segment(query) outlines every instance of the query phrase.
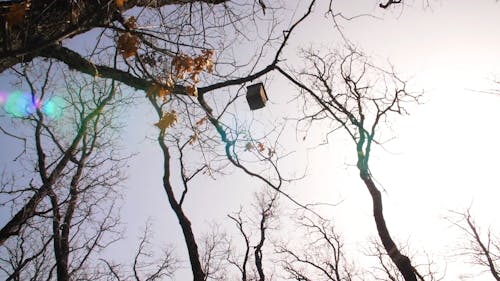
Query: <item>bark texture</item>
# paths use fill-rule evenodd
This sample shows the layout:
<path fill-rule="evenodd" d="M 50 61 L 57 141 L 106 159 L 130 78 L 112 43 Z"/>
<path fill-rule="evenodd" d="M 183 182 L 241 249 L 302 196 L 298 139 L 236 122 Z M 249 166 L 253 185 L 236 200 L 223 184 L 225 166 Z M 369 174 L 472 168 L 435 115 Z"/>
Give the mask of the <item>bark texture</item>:
<path fill-rule="evenodd" d="M 96 28 L 105 28 L 121 17 L 121 12 L 137 7 L 144 7 L 157 8 L 168 5 L 179 5 L 197 2 L 204 2 L 210 4 L 219 4 L 228 0 L 126 0 L 121 8 L 117 7 L 116 0 L 38 0 L 36 1 L 22 1 L 21 3 L 26 5 L 24 17 L 18 23 L 9 25 L 5 16 L 0 17 L 0 73 L 16 64 L 29 61 L 38 56 L 42 56 L 47 47 L 61 43 L 63 40 Z M 20 1 L 5 1 L 0 4 L 0 11 L 3 16 L 10 12 L 14 4 L 18 5 Z"/>

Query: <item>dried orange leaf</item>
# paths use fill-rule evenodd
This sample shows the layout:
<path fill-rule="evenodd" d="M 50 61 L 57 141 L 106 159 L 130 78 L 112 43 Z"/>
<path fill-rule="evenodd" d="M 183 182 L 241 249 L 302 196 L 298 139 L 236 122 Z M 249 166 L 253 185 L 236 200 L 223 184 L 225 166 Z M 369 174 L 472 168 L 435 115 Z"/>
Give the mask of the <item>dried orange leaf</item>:
<path fill-rule="evenodd" d="M 136 18 L 133 16 L 130 17 L 126 20 L 124 24 L 127 28 L 132 29 L 136 28 Z"/>
<path fill-rule="evenodd" d="M 173 72 L 176 78 L 184 79 L 188 74 L 194 84 L 199 83 L 198 75 L 204 70 L 210 73 L 213 71 L 213 63 L 212 58 L 213 54 L 213 50 L 203 50 L 201 54 L 197 57 L 193 58 L 185 54 L 181 53 L 177 55 L 172 59 L 172 64 Z"/>
<path fill-rule="evenodd" d="M 9 8 L 8 12 L 5 16 L 5 20 L 9 28 L 21 23 L 25 20 L 26 11 L 29 7 L 29 3 L 20 3 L 18 4 L 12 4 Z"/>
<path fill-rule="evenodd" d="M 165 97 L 171 93 L 171 90 L 159 84 L 155 83 L 152 86 L 151 85 L 147 91 L 147 95 L 150 96 Z"/>
<path fill-rule="evenodd" d="M 124 4 L 127 0 L 115 0 L 117 7 L 121 9 L 122 7 L 123 9 Z"/>
<path fill-rule="evenodd" d="M 156 126 L 161 129 L 166 129 L 174 125 L 177 121 L 177 113 L 174 111 L 170 111 L 172 112 L 166 112 L 160 120 L 160 121 L 154 124 Z"/>
<path fill-rule="evenodd" d="M 202 52 L 207 58 L 211 58 L 213 56 L 214 50 L 210 49 L 205 49 L 207 50 L 202 50 Z"/>
<path fill-rule="evenodd" d="M 194 72 L 191 74 L 191 79 L 195 84 L 199 82 L 198 73 Z"/>
<path fill-rule="evenodd" d="M 202 118 L 195 123 L 198 127 L 199 126 L 203 124 L 204 124 L 204 123 L 207 119 L 208 117 L 206 116 Z"/>
<path fill-rule="evenodd" d="M 208 60 L 210 61 L 207 61 L 206 65 L 206 69 L 208 73 L 212 73 L 213 71 L 213 67 L 214 65 L 212 60 Z"/>
<path fill-rule="evenodd" d="M 194 67 L 194 60 L 190 57 L 184 54 L 181 53 L 177 55 L 172 59 L 172 65 L 174 69 L 177 78 L 182 79 L 184 79 L 185 75 L 190 73 L 193 71 Z"/>
<path fill-rule="evenodd" d="M 174 88 L 175 83 L 174 82 L 173 77 L 172 79 L 172 75 L 169 74 L 167 78 L 166 85 L 166 86 L 170 88 Z"/>
<path fill-rule="evenodd" d="M 198 95 L 197 88 L 198 87 L 194 86 L 189 85 L 191 86 L 186 86 L 186 91 L 188 95 L 197 97 Z"/>
<path fill-rule="evenodd" d="M 197 141 L 198 137 L 196 133 L 192 135 L 191 136 L 188 143 L 191 145 L 192 145 Z"/>
<path fill-rule="evenodd" d="M 118 50 L 126 60 L 129 57 L 134 56 L 137 52 L 137 51 L 139 44 L 139 39 L 135 36 L 127 32 L 121 35 L 120 35 L 117 42 L 117 46 Z"/>
<path fill-rule="evenodd" d="M 213 63 L 213 59 L 212 59 L 214 51 L 212 50 L 204 50 L 202 51 L 204 58 L 205 56 L 205 62 L 204 66 L 205 68 L 208 73 L 212 73 L 213 72 L 213 68 L 214 64 Z"/>
<path fill-rule="evenodd" d="M 264 144 L 263 144 L 259 142 L 258 144 L 258 148 L 259 152 L 262 152 L 266 149 L 265 148 Z"/>
<path fill-rule="evenodd" d="M 167 95 L 171 94 L 171 90 L 168 88 L 161 87 L 161 88 L 158 93 L 158 97 L 165 98 L 166 98 Z"/>
<path fill-rule="evenodd" d="M 199 56 L 194 59 L 194 70 L 193 68 L 194 73 L 201 73 L 203 70 L 206 64 L 207 59 L 203 56 Z"/>

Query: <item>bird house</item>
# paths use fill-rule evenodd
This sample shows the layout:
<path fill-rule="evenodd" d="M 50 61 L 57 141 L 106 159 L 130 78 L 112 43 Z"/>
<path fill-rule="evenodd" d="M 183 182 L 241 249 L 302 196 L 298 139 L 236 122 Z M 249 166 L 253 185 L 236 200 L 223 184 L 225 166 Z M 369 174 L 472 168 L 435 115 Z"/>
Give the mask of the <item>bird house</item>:
<path fill-rule="evenodd" d="M 256 83 L 258 84 L 251 85 L 247 87 L 247 93 L 246 95 L 247 101 L 251 110 L 255 110 L 264 107 L 268 99 L 264 87 L 263 83 Z"/>

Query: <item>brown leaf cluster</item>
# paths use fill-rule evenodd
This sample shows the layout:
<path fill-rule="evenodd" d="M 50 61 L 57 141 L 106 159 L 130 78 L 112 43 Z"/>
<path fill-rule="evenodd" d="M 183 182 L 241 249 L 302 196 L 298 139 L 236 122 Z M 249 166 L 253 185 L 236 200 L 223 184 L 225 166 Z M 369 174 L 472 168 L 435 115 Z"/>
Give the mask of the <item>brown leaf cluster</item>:
<path fill-rule="evenodd" d="M 164 113 L 163 117 L 156 123 L 154 125 L 161 129 L 166 129 L 174 125 L 177 121 L 177 115 L 176 111 L 172 110 L 173 111 Z"/>
<path fill-rule="evenodd" d="M 254 146 L 252 142 L 247 142 L 245 146 L 245 151 L 251 151 L 255 149 L 257 149 L 258 152 L 262 154 L 266 151 L 266 147 L 263 143 L 259 142 L 258 142 L 256 147 Z M 272 157 L 273 156 L 275 152 L 272 148 L 268 147 L 267 148 L 267 153 L 268 157 Z"/>
<path fill-rule="evenodd" d="M 165 86 L 157 83 L 154 83 L 147 91 L 147 95 L 150 96 L 154 96 L 159 97 L 163 99 L 165 99 L 167 95 L 171 94 L 172 92 L 172 87 Z"/>
<path fill-rule="evenodd" d="M 262 153 L 264 150 L 265 152 L 265 145 L 263 143 L 259 142 L 257 143 L 257 147 L 254 146 L 252 142 L 247 142 L 245 146 L 245 151 L 250 151 L 256 148 L 257 148 L 258 151 Z"/>
<path fill-rule="evenodd" d="M 136 28 L 136 18 L 133 16 L 129 17 L 124 23 L 124 26 L 128 28 L 128 29 L 132 29 Z"/>
<path fill-rule="evenodd" d="M 213 61 L 212 63 L 213 50 L 203 50 L 201 55 L 194 58 L 182 53 L 174 57 L 172 61 L 172 64 L 176 77 L 180 79 L 184 79 L 188 73 L 191 77 L 191 79 L 195 82 L 198 80 L 194 77 L 199 74 L 205 69 L 210 74 L 213 70 Z"/>
<path fill-rule="evenodd" d="M 8 11 L 4 16 L 7 26 L 9 29 L 16 25 L 20 24 L 24 21 L 26 14 L 27 10 L 28 12 L 30 5 L 29 1 L 24 3 L 17 3 L 13 4 L 9 7 Z"/>
<path fill-rule="evenodd" d="M 186 90 L 187 94 L 193 96 L 197 96 L 197 88 L 196 86 L 199 81 L 198 75 L 203 71 L 207 71 L 208 73 L 212 73 L 213 69 L 213 63 L 212 59 L 213 55 L 213 50 L 203 50 L 201 55 L 194 57 L 194 58 L 182 53 L 174 57 L 172 61 L 172 65 L 174 74 L 176 78 L 181 79 L 185 79 L 188 75 L 192 82 L 192 85 L 186 86 Z"/>
<path fill-rule="evenodd" d="M 139 47 L 139 39 L 134 35 L 128 32 L 126 32 L 119 36 L 117 43 L 117 48 L 120 54 L 122 54 L 123 58 L 126 59 L 129 57 L 134 56 L 136 55 L 138 47 Z"/>
<path fill-rule="evenodd" d="M 185 86 L 186 93 L 191 96 L 198 97 L 198 91 L 197 84 L 199 81 L 198 76 L 202 71 L 206 71 L 210 73 L 213 71 L 213 63 L 212 58 L 213 54 L 213 50 L 203 50 L 202 53 L 194 58 L 182 53 L 176 56 L 172 60 L 172 71 L 174 76 L 178 79 L 184 79 L 188 75 L 192 82 Z M 173 92 L 175 85 L 172 75 L 168 74 L 166 81 L 155 83 L 148 89 L 147 94 L 149 96 L 153 96 L 165 99 L 169 95 Z M 177 115 L 175 111 L 165 113 L 159 122 L 154 124 L 161 129 L 165 129 L 170 127 L 177 122 Z M 133 52 L 133 56 L 137 50 L 137 46 L 135 42 L 129 42 L 124 39 L 121 43 L 119 39 L 118 45 L 123 51 L 124 58 L 126 56 Z M 194 144 L 198 139 L 198 134 L 196 132 L 190 137 L 189 144 Z M 206 121 L 205 117 L 196 122 L 196 127 L 201 125 Z"/>
<path fill-rule="evenodd" d="M 139 46 L 140 42 L 138 37 L 134 35 L 129 32 L 125 32 L 118 37 L 117 44 L 117 48 L 120 54 L 126 59 L 137 54 L 137 50 Z M 131 16 L 123 23 L 125 27 L 129 30 L 136 28 L 136 21 L 135 17 Z M 116 1 L 117 5 L 118 5 L 119 1 Z M 121 1 L 121 2 L 123 6 L 123 1 Z"/>
<path fill-rule="evenodd" d="M 194 97 L 198 96 L 198 92 L 197 89 L 196 84 L 194 85 L 190 85 L 186 86 L 186 90 L 187 94 L 191 96 L 196 96 Z"/>

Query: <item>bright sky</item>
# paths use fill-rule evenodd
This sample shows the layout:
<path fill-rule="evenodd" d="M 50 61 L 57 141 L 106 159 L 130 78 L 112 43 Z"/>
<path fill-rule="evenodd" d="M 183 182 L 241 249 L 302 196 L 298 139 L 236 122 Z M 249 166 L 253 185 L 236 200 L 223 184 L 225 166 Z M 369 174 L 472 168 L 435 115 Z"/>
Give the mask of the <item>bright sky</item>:
<path fill-rule="evenodd" d="M 420 9 L 419 1 L 415 1 L 415 7 L 405 7 L 402 12 L 382 14 L 373 7 L 367 7 L 365 12 L 373 12 L 384 17 L 381 21 L 367 18 L 345 25 L 345 34 L 375 59 L 382 61 L 387 60 L 396 67 L 398 72 L 410 78 L 415 89 L 425 89 L 424 104 L 410 109 L 410 116 L 401 118 L 392 126 L 398 138 L 385 146 L 388 151 L 379 150 L 371 165 L 375 177 L 387 190 L 385 210 L 393 233 L 403 242 L 408 236 L 412 245 L 417 249 L 447 253 L 457 242 L 452 235 L 453 229 L 443 218 L 449 209 L 462 210 L 472 205 L 478 221 L 486 228 L 489 224 L 499 227 L 497 214 L 500 206 L 496 202 L 500 195 L 496 181 L 500 153 L 494 145 L 499 136 L 495 126 L 500 117 L 500 97 L 472 91 L 496 88 L 492 81 L 500 72 L 500 53 L 496 50 L 500 43 L 500 37 L 496 29 L 500 23 L 500 5 L 492 1 L 439 1 L 426 10 Z M 454 267 L 449 265 L 447 280 L 454 280 Z M 352 197 L 352 206 L 358 206 L 357 197 Z M 460 266 L 461 273 L 467 273 L 467 267 Z M 350 175 L 356 174 L 352 167 Z M 364 210 L 369 217 L 369 208 Z"/>
<path fill-rule="evenodd" d="M 497 215 L 500 211 L 497 172 L 499 167 L 500 151 L 495 147 L 500 135 L 496 124 L 500 117 L 500 97 L 476 91 L 498 87 L 491 80 L 500 75 L 500 32 L 500 5 L 491 0 L 472 1 L 460 0 L 431 2 L 431 7 L 423 9 L 420 0 L 415 0 L 413 5 L 391 11 L 380 11 L 377 1 L 355 0 L 334 1 L 334 7 L 348 16 L 360 14 L 372 14 L 377 17 L 363 17 L 341 23 L 346 36 L 377 62 L 382 63 L 390 62 L 403 77 L 410 79 L 410 85 L 417 91 L 424 91 L 423 104 L 409 108 L 410 116 L 399 117 L 391 126 L 397 138 L 385 145 L 385 150 L 377 148 L 371 162 L 371 168 L 377 181 L 385 188 L 385 212 L 392 235 L 400 241 L 409 241 L 413 249 L 437 255 L 437 261 L 442 261 L 439 255 L 446 255 L 445 260 L 449 262 L 446 280 L 458 280 L 458 274 L 467 274 L 475 272 L 454 263 L 450 250 L 457 246 L 456 229 L 443 219 L 449 210 L 462 210 L 471 205 L 478 222 L 486 226 L 500 227 Z M 330 137 L 330 144 L 308 152 L 300 144 L 289 149 L 297 151 L 292 164 L 283 165 L 287 169 L 302 173 L 306 165 L 296 165 L 308 161 L 306 179 L 291 184 L 290 191 L 303 201 L 342 202 L 338 207 L 327 210 L 346 235 L 351 247 L 359 246 L 370 235 L 375 235 L 370 199 L 353 166 L 354 148 L 340 137 Z M 152 218 L 158 243 L 174 244 L 179 253 L 185 252 L 179 226 L 169 207 L 161 185 L 161 159 L 152 139 L 156 131 L 153 126 L 154 116 L 145 114 L 142 108 L 131 109 L 130 128 L 126 130 L 124 141 L 131 150 L 140 153 L 131 160 L 123 216 L 129 227 L 127 243 L 134 243 L 147 219 Z M 206 232 L 211 222 L 227 221 L 226 214 L 237 211 L 240 205 L 248 202 L 253 191 L 262 186 L 259 182 L 237 173 L 212 181 L 196 182 L 185 205 L 197 233 Z M 295 61 L 293 57 L 299 46 L 338 48 L 343 46 L 338 34 L 331 31 L 331 22 L 322 18 L 323 6 L 316 8 L 318 15 L 309 19 L 294 35 L 286 50 L 292 66 Z M 294 95 L 294 89 L 276 74 L 266 87 L 271 103 L 261 112 L 262 116 L 281 119 L 294 109 L 287 108 L 286 102 Z M 135 251 L 135 247 L 115 247 L 116 256 L 129 255 Z M 295 141 L 290 141 L 290 146 L 297 145 Z"/>
<path fill-rule="evenodd" d="M 457 230 L 442 218 L 448 214 L 448 210 L 462 210 L 472 205 L 478 221 L 484 225 L 500 226 L 496 215 L 500 209 L 496 202 L 500 195 L 496 181 L 500 151 L 494 147 L 500 133 L 496 129 L 496 121 L 500 119 L 500 97 L 473 91 L 495 88 L 492 78 L 500 74 L 500 52 L 496 51 L 500 43 L 500 35 L 496 29 L 500 24 L 500 5 L 492 1 L 440 1 L 431 3 L 431 8 L 423 9 L 417 0 L 413 6 L 390 12 L 380 11 L 374 2 L 347 1 L 334 1 L 338 11 L 344 11 L 346 16 L 368 13 L 380 18 L 364 17 L 341 23 L 348 38 L 376 61 L 382 63 L 390 62 L 403 77 L 408 78 L 414 90 L 424 91 L 423 104 L 410 108 L 410 116 L 399 117 L 391 126 L 397 138 L 386 145 L 385 150 L 377 148 L 371 162 L 371 168 L 375 177 L 385 188 L 385 212 L 392 235 L 399 241 L 409 241 L 413 250 L 434 254 L 437 262 L 448 261 L 447 280 L 458 280 L 458 274 L 474 274 L 461 261 L 455 265 L 452 255 L 458 244 Z M 354 149 L 335 135 L 330 140 L 331 144 L 306 153 L 299 144 L 293 163 L 308 163 L 307 172 L 308 177 L 291 185 L 290 190 L 302 200 L 335 203 L 344 200 L 338 207 L 327 210 L 346 235 L 351 247 L 358 247 L 370 235 L 375 235 L 375 227 L 371 214 L 371 201 L 353 165 Z M 155 163 L 160 161 L 155 149 L 143 136 L 151 134 L 151 128 L 141 127 L 128 133 L 129 142 L 142 151 L 132 162 L 124 217 L 135 218 L 128 223 L 131 230 L 142 228 L 144 219 L 152 216 L 157 236 L 183 251 L 183 244 L 180 232 L 160 186 L 159 166 L 144 167 L 143 163 Z M 226 214 L 235 211 L 250 198 L 253 190 L 261 184 L 245 176 L 243 185 L 241 175 L 237 173 L 212 182 L 196 184 L 188 202 L 188 209 L 196 231 L 204 232 L 211 221 L 224 221 Z M 294 55 L 299 46 L 338 48 L 343 45 L 337 34 L 331 32 L 330 23 L 319 14 L 300 28 L 286 50 L 287 54 Z M 272 103 L 259 113 L 279 119 L 287 115 L 285 103 L 294 95 L 294 89 L 276 75 L 267 90 Z M 291 164 L 283 166 L 301 173 L 304 165 Z M 476 277 L 469 280 L 481 280 Z"/>

